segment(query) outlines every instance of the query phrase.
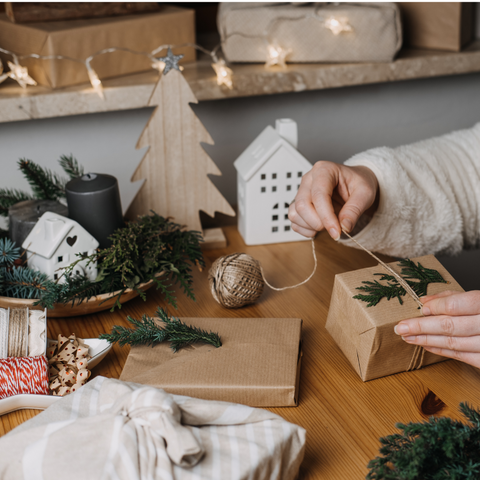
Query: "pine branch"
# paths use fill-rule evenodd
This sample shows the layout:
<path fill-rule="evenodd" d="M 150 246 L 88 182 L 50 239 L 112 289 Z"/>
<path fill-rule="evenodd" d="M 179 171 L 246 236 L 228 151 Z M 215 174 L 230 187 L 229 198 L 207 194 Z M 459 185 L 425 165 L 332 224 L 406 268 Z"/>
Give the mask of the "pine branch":
<path fill-rule="evenodd" d="M 380 282 L 376 280 L 374 282 L 368 281 L 362 281 L 363 285 L 356 289 L 365 292 L 365 294 L 357 294 L 352 298 L 367 302 L 367 307 L 375 306 L 385 297 L 388 301 L 392 298 L 397 298 L 400 304 L 403 304 L 402 297 L 406 295 L 405 289 L 400 285 L 395 277 L 391 275 L 382 273 L 375 274 L 380 276 Z M 416 264 L 408 258 L 399 262 L 402 269 L 400 274 L 419 297 L 427 294 L 427 288 L 430 283 L 447 283 L 438 271 L 423 267 L 420 263 Z"/>
<path fill-rule="evenodd" d="M 121 326 L 114 326 L 110 334 L 101 334 L 99 338 L 104 339 L 112 343 L 118 342 L 122 346 L 127 344 L 132 345 L 149 345 L 153 346 L 164 341 L 169 341 L 172 349 L 175 353 L 181 348 L 192 343 L 201 342 L 213 345 L 217 348 L 222 345 L 221 340 L 218 334 L 200 329 L 193 326 L 189 326 L 182 322 L 177 318 L 168 316 L 167 311 L 159 307 L 157 310 L 157 316 L 164 325 L 164 328 L 160 327 L 155 320 L 145 315 L 143 315 L 141 320 L 136 320 L 128 316 L 127 319 L 135 328 L 129 328 Z"/>
<path fill-rule="evenodd" d="M 10 207 L 19 202 L 33 199 L 33 197 L 27 193 L 15 189 L 1 188 L 0 191 L 0 215 L 8 218 L 8 211 Z"/>
<path fill-rule="evenodd" d="M 55 173 L 41 167 L 32 161 L 25 159 L 21 159 L 18 163 L 20 169 L 30 185 L 35 197 L 41 199 L 56 200 L 59 198 L 65 197 L 65 188 L 66 180 L 62 179 Z"/>
<path fill-rule="evenodd" d="M 3 239 L 0 239 L 0 267 L 11 267 L 16 259 L 20 258 L 20 248 L 15 246 L 14 242 L 7 238 Z"/>
<path fill-rule="evenodd" d="M 171 343 L 171 347 L 174 352 L 176 352 L 184 346 L 199 342 L 206 343 L 218 348 L 222 346 L 221 340 L 218 334 L 213 332 L 208 332 L 193 326 L 189 326 L 182 322 L 177 318 L 173 317 L 169 318 L 166 310 L 159 308 L 157 310 L 157 316 L 161 319 L 165 326 L 166 336 Z"/>
<path fill-rule="evenodd" d="M 98 338 L 104 339 L 112 343 L 118 342 L 121 347 L 127 344 L 132 346 L 137 345 L 150 345 L 153 347 L 155 344 L 163 342 L 166 338 L 166 334 L 165 330 L 158 326 L 154 320 L 143 314 L 141 320 L 137 320 L 127 315 L 127 320 L 136 328 L 129 328 L 117 325 L 113 327 L 111 334 L 101 334 Z"/>
<path fill-rule="evenodd" d="M 71 153 L 70 156 L 62 155 L 59 160 L 59 163 L 62 168 L 69 177 L 70 179 L 74 179 L 80 177 L 84 175 L 84 170 L 83 166 L 79 165 L 77 160 Z"/>

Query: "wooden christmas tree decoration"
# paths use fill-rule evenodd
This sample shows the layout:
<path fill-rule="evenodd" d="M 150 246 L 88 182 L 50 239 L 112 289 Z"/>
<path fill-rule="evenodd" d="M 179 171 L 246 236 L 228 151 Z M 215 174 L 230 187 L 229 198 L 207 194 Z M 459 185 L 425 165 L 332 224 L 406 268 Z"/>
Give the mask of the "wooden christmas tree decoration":
<path fill-rule="evenodd" d="M 150 147 L 132 177 L 132 181 L 146 180 L 129 208 L 127 215 L 132 218 L 148 213 L 152 210 L 165 217 L 173 217 L 175 222 L 185 225 L 188 229 L 202 231 L 199 209 L 213 217 L 216 211 L 232 216 L 236 213 L 206 175 L 221 175 L 220 171 L 201 146 L 201 142 L 213 144 L 212 138 L 190 107 L 188 103 L 198 103 L 187 82 L 178 69 L 178 62 L 169 50 L 168 56 L 161 58 L 166 64 L 164 72 L 154 89 L 148 104 L 156 107 L 137 143 L 137 148 Z M 204 232 L 205 243 L 208 244 L 213 234 L 221 234 L 221 243 L 211 244 L 212 248 L 221 245 L 224 238 L 221 229 L 212 229 L 217 232 Z"/>

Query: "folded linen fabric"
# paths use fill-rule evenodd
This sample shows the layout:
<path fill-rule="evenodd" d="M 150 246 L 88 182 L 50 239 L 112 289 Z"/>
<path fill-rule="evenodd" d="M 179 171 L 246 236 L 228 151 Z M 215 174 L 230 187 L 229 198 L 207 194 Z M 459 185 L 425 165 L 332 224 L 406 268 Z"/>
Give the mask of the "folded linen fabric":
<path fill-rule="evenodd" d="M 268 411 L 224 402 L 210 401 L 168 394 L 160 389 L 101 377 L 97 377 L 80 389 L 55 403 L 39 415 L 21 425 L 0 439 L 0 478 L 7 480 L 25 478 L 56 478 L 59 472 L 67 472 L 70 479 L 113 478 L 118 479 L 226 479 L 294 479 L 303 458 L 305 443 L 305 430 Z M 77 468 L 72 469 L 72 457 L 64 452 L 70 452 L 77 458 L 88 459 Z"/>

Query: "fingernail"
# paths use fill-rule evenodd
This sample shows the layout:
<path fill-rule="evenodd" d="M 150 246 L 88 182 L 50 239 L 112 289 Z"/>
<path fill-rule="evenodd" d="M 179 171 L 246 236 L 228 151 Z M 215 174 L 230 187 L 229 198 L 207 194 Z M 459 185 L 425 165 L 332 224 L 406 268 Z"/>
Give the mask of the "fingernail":
<path fill-rule="evenodd" d="M 407 325 L 403 324 L 399 324 L 394 327 L 394 330 L 397 335 L 401 335 L 408 334 L 409 332 L 409 328 Z"/>
<path fill-rule="evenodd" d="M 351 231 L 353 227 L 352 222 L 348 219 L 344 219 L 341 224 L 342 229 L 346 231 L 348 233 Z"/>
<path fill-rule="evenodd" d="M 414 342 L 416 337 L 414 336 L 408 336 L 406 337 L 402 337 L 403 340 L 408 343 Z"/>
<path fill-rule="evenodd" d="M 331 228 L 329 231 L 330 236 L 336 241 L 340 238 L 340 236 L 338 232 L 335 228 Z"/>
<path fill-rule="evenodd" d="M 430 308 L 429 308 L 425 306 L 424 307 L 423 305 L 422 310 L 423 315 L 430 315 L 431 313 L 431 312 Z"/>

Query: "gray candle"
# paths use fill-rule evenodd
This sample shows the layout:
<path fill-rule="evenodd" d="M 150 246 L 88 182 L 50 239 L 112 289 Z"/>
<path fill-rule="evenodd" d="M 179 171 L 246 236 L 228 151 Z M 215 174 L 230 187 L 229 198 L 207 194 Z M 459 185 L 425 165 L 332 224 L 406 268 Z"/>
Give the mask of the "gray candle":
<path fill-rule="evenodd" d="M 52 200 L 26 200 L 18 203 L 9 208 L 9 236 L 11 240 L 15 242 L 18 247 L 21 247 L 24 241 L 37 222 L 40 217 L 47 211 L 56 213 L 63 216 L 68 217 L 68 208 L 56 201 Z"/>
<path fill-rule="evenodd" d="M 88 231 L 99 243 L 101 248 L 106 248 L 110 246 L 111 242 L 108 238 L 115 230 L 124 226 L 120 197 L 117 179 L 111 175 L 101 174 L 89 173 L 81 177 L 69 181 L 66 186 L 66 194 L 69 211 L 69 217 L 76 221 Z"/>

